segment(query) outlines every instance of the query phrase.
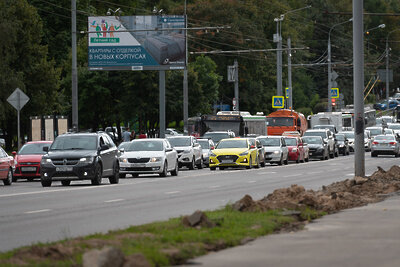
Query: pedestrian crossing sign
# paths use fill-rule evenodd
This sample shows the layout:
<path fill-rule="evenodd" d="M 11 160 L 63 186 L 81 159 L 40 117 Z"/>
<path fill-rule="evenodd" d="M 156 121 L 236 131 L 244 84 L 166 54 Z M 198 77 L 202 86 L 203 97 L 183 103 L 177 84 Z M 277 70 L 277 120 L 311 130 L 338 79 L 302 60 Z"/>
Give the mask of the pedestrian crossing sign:
<path fill-rule="evenodd" d="M 289 98 L 290 92 L 289 93 L 289 89 L 290 88 L 286 87 L 285 94 L 286 98 Z"/>
<path fill-rule="evenodd" d="M 331 88 L 331 97 L 334 98 L 339 98 L 339 88 Z"/>
<path fill-rule="evenodd" d="M 282 96 L 273 96 L 272 99 L 272 107 L 275 108 L 284 108 L 284 97 Z"/>

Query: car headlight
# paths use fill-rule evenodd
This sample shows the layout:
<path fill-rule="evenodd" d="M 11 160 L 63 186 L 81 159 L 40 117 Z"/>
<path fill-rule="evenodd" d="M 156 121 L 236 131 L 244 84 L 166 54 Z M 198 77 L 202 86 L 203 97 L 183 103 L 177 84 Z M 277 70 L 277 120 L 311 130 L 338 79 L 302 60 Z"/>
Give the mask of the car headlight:
<path fill-rule="evenodd" d="M 275 154 L 279 154 L 281 152 L 278 150 L 273 152 Z"/>
<path fill-rule="evenodd" d="M 126 163 L 128 162 L 127 158 L 119 158 L 120 163 L 121 162 Z"/>
<path fill-rule="evenodd" d="M 160 157 L 152 157 L 150 160 L 150 162 L 156 162 L 161 161 L 162 158 Z"/>
<path fill-rule="evenodd" d="M 48 158 L 42 158 L 41 160 L 41 164 L 52 163 L 52 160 Z"/>
<path fill-rule="evenodd" d="M 343 148 L 345 146 L 342 144 L 338 146 L 341 148 Z"/>
<path fill-rule="evenodd" d="M 241 154 L 238 155 L 240 156 L 244 156 L 248 155 L 248 151 L 244 151 L 246 152 L 242 152 Z"/>
<path fill-rule="evenodd" d="M 297 148 L 294 148 L 293 147 L 292 152 L 297 152 Z"/>
<path fill-rule="evenodd" d="M 92 163 L 94 159 L 94 157 L 83 157 L 85 158 L 80 158 L 80 162 L 83 163 Z"/>
<path fill-rule="evenodd" d="M 184 150 L 183 153 L 191 153 L 191 152 L 190 148 L 189 150 Z"/>

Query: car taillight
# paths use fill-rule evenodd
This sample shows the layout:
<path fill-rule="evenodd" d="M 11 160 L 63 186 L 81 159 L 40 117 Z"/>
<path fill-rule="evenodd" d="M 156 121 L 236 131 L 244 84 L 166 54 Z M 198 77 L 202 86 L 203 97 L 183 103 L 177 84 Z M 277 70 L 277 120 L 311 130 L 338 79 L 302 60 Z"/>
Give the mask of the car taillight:
<path fill-rule="evenodd" d="M 380 143 L 377 142 L 375 140 L 372 144 L 376 145 Z"/>
<path fill-rule="evenodd" d="M 396 145 L 396 142 L 391 142 L 388 144 L 392 145 Z"/>

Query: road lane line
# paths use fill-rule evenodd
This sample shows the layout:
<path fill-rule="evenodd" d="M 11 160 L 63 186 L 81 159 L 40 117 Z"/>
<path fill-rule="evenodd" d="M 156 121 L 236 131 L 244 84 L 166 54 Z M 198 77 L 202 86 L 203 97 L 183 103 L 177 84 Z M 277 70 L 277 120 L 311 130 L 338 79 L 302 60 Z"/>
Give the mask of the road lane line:
<path fill-rule="evenodd" d="M 182 192 L 180 191 L 172 191 L 168 192 L 165 192 L 165 194 L 176 194 Z"/>
<path fill-rule="evenodd" d="M 262 172 L 258 173 L 259 175 L 270 174 L 275 174 L 278 172 Z"/>
<path fill-rule="evenodd" d="M 250 184 L 252 183 L 254 183 L 258 182 L 253 180 L 251 181 L 246 182 Z"/>
<path fill-rule="evenodd" d="M 42 209 L 44 210 L 40 210 L 30 211 L 24 212 L 24 214 L 32 214 L 45 212 L 52 211 L 49 209 Z"/>
<path fill-rule="evenodd" d="M 288 175 L 282 177 L 286 178 L 291 177 L 302 176 L 303 174 L 302 173 L 297 173 L 299 174 Z"/>
<path fill-rule="evenodd" d="M 109 200 L 103 202 L 105 203 L 110 203 L 123 201 L 125 199 L 112 199 L 114 200 Z"/>
<path fill-rule="evenodd" d="M 219 188 L 222 186 L 218 185 L 216 185 L 208 187 L 211 189 Z"/>

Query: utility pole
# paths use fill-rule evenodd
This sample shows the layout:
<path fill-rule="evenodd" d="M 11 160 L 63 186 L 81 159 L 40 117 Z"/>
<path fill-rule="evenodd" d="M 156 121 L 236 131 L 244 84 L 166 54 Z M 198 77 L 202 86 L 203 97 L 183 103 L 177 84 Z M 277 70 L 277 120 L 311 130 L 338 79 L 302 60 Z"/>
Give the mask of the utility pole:
<path fill-rule="evenodd" d="M 353 90 L 354 94 L 354 108 L 355 130 L 355 176 L 365 177 L 365 162 L 364 139 L 364 103 L 363 99 L 364 79 L 364 59 L 363 34 L 364 36 L 363 27 L 363 1 L 357 0 L 353 0 L 353 57 L 354 65 L 353 69 L 354 77 L 354 86 Z"/>
<path fill-rule="evenodd" d="M 185 30 L 185 67 L 184 71 L 183 88 L 183 109 L 184 133 L 188 133 L 188 82 L 188 47 L 187 34 L 187 30 Z M 187 5 L 186 0 L 185 1 L 184 11 L 185 23 L 185 28 L 187 28 Z"/>
<path fill-rule="evenodd" d="M 332 98 L 331 94 L 332 82 L 332 76 L 331 71 L 332 73 L 331 64 L 331 46 L 330 33 L 329 31 L 328 44 L 328 60 L 327 58 L 328 64 L 328 112 L 331 112 L 332 110 Z"/>
<path fill-rule="evenodd" d="M 71 27 L 72 33 L 72 74 L 71 72 L 72 78 L 72 89 L 71 87 L 72 95 L 72 127 L 73 131 L 77 131 L 79 130 L 78 123 L 78 88 L 77 65 L 77 58 L 76 35 L 76 0 L 71 0 L 71 19 L 72 29 Z"/>
<path fill-rule="evenodd" d="M 280 29 L 281 21 L 282 21 L 284 17 L 282 14 L 279 18 L 275 18 L 274 21 L 277 23 L 276 28 L 277 31 L 274 40 L 274 42 L 277 42 L 277 96 L 282 96 L 282 67 L 281 69 L 282 61 L 282 39 L 280 33 Z"/>
<path fill-rule="evenodd" d="M 291 64 L 291 39 L 289 36 L 287 40 L 288 52 L 288 78 L 289 96 L 289 107 L 292 111 L 293 107 L 293 100 L 292 95 L 293 97 L 292 90 L 292 81 Z"/>
<path fill-rule="evenodd" d="M 234 93 L 236 100 L 236 111 L 240 111 L 239 102 L 239 89 L 238 72 L 238 63 L 236 58 L 234 62 L 235 76 L 234 89 Z"/>
<path fill-rule="evenodd" d="M 387 106 L 386 108 L 388 111 L 389 107 L 389 48 L 387 40 L 386 42 L 386 96 Z"/>
<path fill-rule="evenodd" d="M 160 70 L 159 73 L 159 95 L 160 93 L 159 100 L 159 118 L 160 124 L 159 131 L 160 129 L 159 137 L 161 138 L 165 138 L 166 121 L 165 117 L 165 70 Z"/>

